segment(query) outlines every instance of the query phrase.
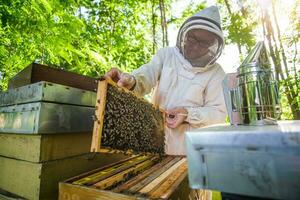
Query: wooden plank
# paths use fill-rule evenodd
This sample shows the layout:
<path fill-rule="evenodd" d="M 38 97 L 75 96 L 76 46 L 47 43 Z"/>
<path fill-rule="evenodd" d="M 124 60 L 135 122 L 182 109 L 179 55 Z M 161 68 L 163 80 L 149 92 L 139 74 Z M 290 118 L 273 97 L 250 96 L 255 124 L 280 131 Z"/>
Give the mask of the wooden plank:
<path fill-rule="evenodd" d="M 60 183 L 59 186 L 59 200 L 80 200 L 78 199 L 86 200 L 84 199 L 93 200 L 111 200 L 115 199 L 120 200 L 137 200 L 137 197 L 115 193 L 108 191 L 104 190 L 100 190 L 81 186 L 73 185 L 65 183 Z"/>
<path fill-rule="evenodd" d="M 181 159 L 181 157 L 174 157 L 172 160 L 163 166 L 155 172 L 150 175 L 150 176 L 143 180 L 139 183 L 128 189 L 127 192 L 131 193 L 135 193 L 143 188 L 154 180 L 162 174 L 168 169 Z"/>
<path fill-rule="evenodd" d="M 135 175 L 139 172 L 144 170 L 154 165 L 155 161 L 158 157 L 153 157 L 152 159 L 148 160 L 145 161 L 129 168 L 108 178 L 101 181 L 93 185 L 95 187 L 98 189 L 105 189 L 114 185 L 120 182 L 125 180 L 130 176 Z"/>
<path fill-rule="evenodd" d="M 37 164 L 35 163 L 16 160 L 3 157 L 0 157 L 0 188 L 7 191 L 29 199 L 39 199 L 40 193 L 40 180 L 41 168 L 41 164 Z"/>
<path fill-rule="evenodd" d="M 169 199 L 171 200 L 172 199 L 189 200 L 190 200 L 190 199 L 189 195 L 190 197 L 191 189 L 189 187 L 188 176 L 186 176 L 180 183 L 179 185 L 168 198 Z"/>
<path fill-rule="evenodd" d="M 7 191 L 23 197 L 27 199 L 57 199 L 58 195 L 58 183 L 74 176 L 108 164 L 126 158 L 126 156 L 119 154 L 96 154 L 91 153 L 82 155 L 43 163 L 35 163 L 8 158 L 4 157 L 0 157 L 0 188 L 1 188 Z"/>
<path fill-rule="evenodd" d="M 96 109 L 92 107 L 83 106 L 79 106 L 66 104 L 61 104 L 46 102 L 33 102 L 29 103 L 4 107 L 0 107 L 0 132 L 4 133 L 8 133 L 41 134 L 55 134 L 62 133 L 87 132 L 91 132 L 93 127 L 93 123 L 92 116 Z"/>
<path fill-rule="evenodd" d="M 146 165 L 151 166 L 151 160 L 148 160 L 141 163 L 125 170 L 99 182 L 91 186 L 70 184 L 70 182 L 60 183 L 59 200 L 74 199 L 95 199 L 99 200 L 126 199 L 177 199 L 187 200 L 189 198 L 189 194 L 190 190 L 188 185 L 187 176 L 187 165 L 186 158 L 181 156 L 176 157 L 180 159 L 174 164 L 170 167 L 167 168 L 167 170 L 143 188 L 144 190 L 147 186 L 149 190 L 147 193 L 128 193 L 127 190 L 123 190 L 122 193 L 114 190 L 115 185 L 127 178 L 128 174 L 134 173 L 145 168 Z M 159 163 L 165 165 L 164 160 L 175 160 L 174 156 L 170 156 L 165 159 Z M 128 180 L 127 184 L 131 182 Z M 150 170 L 146 170 L 144 173 Z M 151 184 L 151 189 L 149 188 Z M 157 167 L 158 165 L 154 165 Z"/>
<path fill-rule="evenodd" d="M 101 140 L 103 125 L 105 110 L 106 99 L 107 89 L 107 82 L 105 81 L 98 81 L 98 87 L 97 94 L 96 107 L 94 123 L 93 132 L 93 136 L 91 148 L 91 152 L 100 152 L 101 144 Z"/>
<path fill-rule="evenodd" d="M 90 173 L 90 174 L 72 182 L 72 184 L 81 185 L 92 185 L 97 182 L 117 173 L 122 168 L 126 167 L 130 161 L 136 162 L 136 160 L 138 157 L 137 156 L 130 159 L 123 162 L 123 161 L 107 166 L 106 166 L 100 170 L 96 170 L 94 173 Z"/>
<path fill-rule="evenodd" d="M 3 190 L 0 188 L 0 200 L 25 200 L 25 199 L 21 197 L 16 195 Z"/>
<path fill-rule="evenodd" d="M 96 99 L 96 93 L 89 91 L 67 86 L 48 82 L 44 81 L 40 81 L 42 82 L 35 83 L 17 88 L 18 89 L 13 89 L 2 92 L 0 92 L 0 107 L 27 103 L 44 101 L 42 102 L 49 102 L 61 104 L 69 104 L 81 106 L 85 106 L 94 107 Z"/>
<path fill-rule="evenodd" d="M 33 162 L 41 162 L 59 159 L 82 154 L 87 153 L 90 151 L 92 132 L 88 133 L 76 133 L 54 134 L 48 134 L 36 135 L 4 133 L 0 133 L 0 155 L 3 156 Z"/>
<path fill-rule="evenodd" d="M 135 185 L 139 183 L 150 175 L 157 171 L 158 170 L 174 158 L 170 157 L 172 156 L 168 156 L 168 157 L 164 159 L 160 162 L 154 166 L 149 169 L 145 171 L 133 178 L 121 185 L 111 190 L 114 192 L 115 192 L 119 193 L 127 190 Z"/>
<path fill-rule="evenodd" d="M 151 159 L 151 157 L 145 156 L 137 156 L 130 160 L 126 161 L 127 162 L 117 164 L 103 170 L 97 172 L 81 179 L 73 182 L 73 184 L 84 185 L 92 185 L 111 176 L 112 176 L 140 163 L 145 161 L 149 159 Z"/>
<path fill-rule="evenodd" d="M 164 199 L 168 199 L 170 196 L 174 191 L 180 184 L 187 175 L 187 162 L 184 162 L 168 176 L 166 180 L 161 184 L 160 184 L 159 188 L 151 190 L 148 195 L 149 195 L 149 197 L 154 199 L 159 198 Z"/>
<path fill-rule="evenodd" d="M 143 188 L 140 191 L 139 189 L 139 193 L 146 194 L 156 188 L 159 187 L 161 182 L 163 181 L 175 170 L 183 163 L 186 162 L 186 158 L 182 158 L 181 160 L 176 163 L 170 168 L 162 174 L 157 178 L 151 182 Z"/>
<path fill-rule="evenodd" d="M 32 63 L 20 72 L 9 81 L 9 87 L 10 89 L 15 88 L 33 83 L 35 83 L 41 81 L 47 81 L 60 84 L 78 88 L 86 90 L 95 91 L 96 87 L 97 87 L 96 80 L 95 78 L 90 77 L 71 72 L 57 68 L 47 66 L 35 63 Z"/>
<path fill-rule="evenodd" d="M 96 154 L 91 153 L 86 155 L 80 156 L 72 157 L 68 159 L 64 159 L 57 163 L 53 161 L 49 164 L 43 166 L 43 170 L 41 184 L 42 193 L 41 194 L 41 198 L 47 198 L 56 195 L 55 198 L 56 200 L 58 197 L 58 182 L 63 181 L 70 178 L 75 176 L 100 167 L 105 166 L 111 163 L 119 161 L 123 159 L 127 158 L 127 156 L 120 154 L 100 154 L 98 153 Z"/>
<path fill-rule="evenodd" d="M 30 161 L 35 162 L 39 162 L 40 160 L 41 139 L 42 135 L 34 135 L 16 134 L 8 133 L 10 134 L 5 134 L 1 133 L 0 136 L 0 155 L 3 156 L 13 158 Z"/>
<path fill-rule="evenodd" d="M 6 196 L 0 193 L 0 200 L 18 200 L 18 199 Z"/>
<path fill-rule="evenodd" d="M 67 180 L 65 180 L 65 182 L 74 184 L 74 182 L 76 182 L 78 180 L 93 174 L 108 168 L 118 164 L 126 162 L 128 160 L 130 160 L 137 156 L 131 156 L 126 158 L 125 158 L 115 162 L 113 162 L 99 168 L 97 168 L 93 170 L 86 172 L 71 178 Z M 107 152 L 103 152 L 104 155 L 109 155 Z M 116 154 L 114 153 L 110 153 L 110 155 L 112 155 Z M 118 152 L 117 154 L 119 154 Z"/>
<path fill-rule="evenodd" d="M 48 134 L 46 135 L 42 135 L 41 147 L 40 160 L 39 162 L 43 162 L 52 160 L 61 159 L 73 156 L 77 156 L 83 154 L 89 153 L 90 151 L 91 142 L 92 138 L 92 133 L 90 132 L 85 132 L 81 133 L 74 133 L 58 134 L 53 136 Z"/>

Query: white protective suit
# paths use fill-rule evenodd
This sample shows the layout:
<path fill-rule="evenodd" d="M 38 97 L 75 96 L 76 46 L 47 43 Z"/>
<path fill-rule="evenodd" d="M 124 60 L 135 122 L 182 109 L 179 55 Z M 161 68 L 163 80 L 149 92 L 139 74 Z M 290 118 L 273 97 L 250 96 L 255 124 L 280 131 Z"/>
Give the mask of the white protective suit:
<path fill-rule="evenodd" d="M 166 110 L 178 107 L 183 107 L 187 109 L 188 113 L 186 122 L 173 129 L 165 127 L 166 145 L 166 153 L 172 155 L 185 155 L 184 133 L 207 125 L 224 122 L 226 115 L 226 111 L 223 94 L 222 86 L 221 84 L 225 74 L 220 65 L 216 63 L 203 67 L 193 67 L 184 57 L 178 47 L 169 47 L 159 50 L 150 63 L 144 65 L 132 73 L 136 80 L 136 85 L 133 92 L 143 95 L 150 93 L 154 87 L 153 99 L 153 103 Z M 197 14 L 208 16 L 212 14 L 212 17 L 215 17 L 215 9 L 213 13 L 204 10 Z M 204 20 L 195 18 L 193 15 L 195 21 Z M 186 22 L 192 22 L 189 18 Z M 223 37 L 220 37 L 222 41 L 223 46 Z"/>

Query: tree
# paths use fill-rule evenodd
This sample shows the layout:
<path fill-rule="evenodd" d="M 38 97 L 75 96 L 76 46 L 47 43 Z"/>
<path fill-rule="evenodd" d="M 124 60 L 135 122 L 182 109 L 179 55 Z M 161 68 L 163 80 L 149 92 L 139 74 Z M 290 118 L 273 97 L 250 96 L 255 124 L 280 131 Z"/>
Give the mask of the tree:
<path fill-rule="evenodd" d="M 261 18 L 263 30 L 265 36 L 268 42 L 268 45 L 273 63 L 275 67 L 275 72 L 276 78 L 279 82 L 283 92 L 286 98 L 294 119 L 300 119 L 300 112 L 299 89 L 299 85 L 293 80 L 297 79 L 297 71 L 295 66 L 294 75 L 290 74 L 290 68 L 288 64 L 286 53 L 282 39 L 281 31 L 278 24 L 277 16 L 275 6 L 276 1 L 270 1 L 271 6 L 272 10 L 271 11 L 266 7 L 261 7 Z M 273 16 L 274 20 L 272 22 L 270 12 Z M 276 29 L 273 29 L 275 25 Z M 274 34 L 277 33 L 277 35 Z"/>
<path fill-rule="evenodd" d="M 254 31 L 257 25 L 257 19 L 253 13 L 253 7 L 245 2 L 240 2 L 239 7 L 236 11 L 233 11 L 231 7 L 231 1 L 227 0 L 220 0 L 219 3 L 221 4 L 225 4 L 226 9 L 221 9 L 224 15 L 223 20 L 223 26 L 225 34 L 226 34 L 225 39 L 226 43 L 232 43 L 237 45 L 238 51 L 240 55 L 240 60 L 242 61 L 246 53 L 253 47 L 256 42 Z M 242 50 L 244 46 L 245 51 Z"/>
<path fill-rule="evenodd" d="M 169 36 L 168 27 L 174 23 L 178 27 L 191 15 L 206 7 L 206 2 L 190 1 L 189 5 L 184 9 L 179 17 L 171 14 L 171 5 L 176 4 L 178 0 L 103 0 L 99 1 L 81 0 L 70 0 L 66 1 L 54 0 L 1 0 L 0 5 L 0 90 L 6 90 L 8 80 L 33 61 L 95 77 L 102 75 L 111 67 L 117 66 L 124 70 L 129 72 L 149 61 L 152 55 L 156 53 L 157 49 L 168 45 Z M 275 67 L 275 75 L 281 86 L 284 117 L 289 118 L 300 119 L 299 108 L 300 104 L 299 59 L 298 55 L 300 30 L 299 0 L 295 0 L 291 7 L 286 9 L 285 13 L 289 15 L 288 29 L 284 31 L 280 24 L 281 15 L 280 11 L 287 6 L 283 0 L 273 0 L 267 10 L 260 10 L 257 4 L 249 0 L 218 0 L 218 4 L 223 19 L 222 24 L 226 44 L 235 44 L 239 51 L 241 60 L 254 45 L 258 38 L 263 38 L 267 41 L 272 60 Z M 263 36 L 259 37 L 258 30 L 262 30 Z"/>
<path fill-rule="evenodd" d="M 162 37 L 162 41 L 163 47 L 167 46 L 169 45 L 168 36 L 166 16 L 166 12 L 165 1 L 163 0 L 159 0 L 159 6 L 161 17 L 161 21 Z"/>
<path fill-rule="evenodd" d="M 83 74 L 93 76 L 99 76 L 113 66 L 118 66 L 126 71 L 130 71 L 148 61 L 151 55 L 151 35 L 149 23 L 151 20 L 151 13 L 148 8 L 149 1 L 99 1 L 77 0 L 64 1 L 54 0 L 50 1 L 40 0 L 18 0 L 14 1 L 4 0 L 0 2 L 0 31 L 1 37 L 0 42 L 0 63 L 2 67 L 0 70 L 1 78 L 1 88 L 5 89 L 10 78 L 33 61 L 58 67 Z M 145 13 L 139 12 L 145 8 Z"/>

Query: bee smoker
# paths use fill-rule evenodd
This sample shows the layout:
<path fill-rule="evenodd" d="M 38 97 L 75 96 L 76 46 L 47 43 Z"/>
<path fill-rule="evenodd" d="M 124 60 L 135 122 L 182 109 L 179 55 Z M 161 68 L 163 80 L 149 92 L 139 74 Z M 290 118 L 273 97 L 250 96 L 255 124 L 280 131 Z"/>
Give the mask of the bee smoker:
<path fill-rule="evenodd" d="M 237 73 L 228 74 L 223 81 L 223 87 L 225 100 L 230 121 L 231 124 L 263 125 L 272 124 L 277 124 L 276 121 L 280 117 L 281 111 L 278 87 L 277 81 L 274 79 L 266 48 L 263 41 L 257 43 L 255 47 L 251 50 L 249 54 L 238 68 Z"/>

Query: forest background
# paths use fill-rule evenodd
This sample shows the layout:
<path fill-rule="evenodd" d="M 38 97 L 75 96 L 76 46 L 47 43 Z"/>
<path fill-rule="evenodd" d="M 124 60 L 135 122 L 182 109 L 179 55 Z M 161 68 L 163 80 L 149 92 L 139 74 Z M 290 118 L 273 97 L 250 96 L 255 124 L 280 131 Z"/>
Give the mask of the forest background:
<path fill-rule="evenodd" d="M 89 76 L 97 77 L 102 75 L 112 67 L 116 66 L 127 72 L 131 71 L 150 61 L 151 57 L 162 47 L 175 45 L 177 33 L 180 26 L 185 19 L 204 8 L 211 5 L 217 5 L 220 9 L 222 17 L 222 26 L 226 40 L 225 50 L 219 62 L 224 68 L 226 72 L 234 72 L 250 50 L 257 41 L 264 40 L 269 51 L 275 78 L 279 82 L 282 108 L 282 119 L 300 119 L 300 59 L 298 54 L 300 33 L 300 0 L 218 0 L 214 1 L 168 0 L 0 0 L 0 91 L 6 90 L 8 81 L 29 64 L 33 62 L 44 64 Z"/>

